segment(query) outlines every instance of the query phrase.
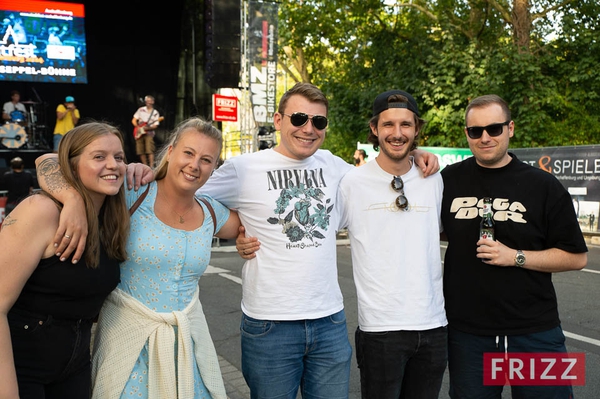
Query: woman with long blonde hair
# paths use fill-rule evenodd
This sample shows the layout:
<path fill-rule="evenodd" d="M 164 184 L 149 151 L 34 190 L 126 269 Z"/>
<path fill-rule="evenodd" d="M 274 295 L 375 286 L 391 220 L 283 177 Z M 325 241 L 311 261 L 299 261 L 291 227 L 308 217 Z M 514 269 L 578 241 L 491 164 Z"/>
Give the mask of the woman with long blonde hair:
<path fill-rule="evenodd" d="M 57 200 L 47 192 L 31 195 L 21 202 L 4 221 L 0 235 L 0 398 L 70 398 L 79 399 L 90 398 L 90 342 L 92 322 L 97 316 L 105 298 L 116 286 L 119 280 L 119 263 L 126 258 L 125 246 L 129 228 L 123 183 L 126 169 L 122 135 L 114 126 L 94 122 L 77 127 L 68 132 L 61 143 L 58 156 L 65 180 L 83 199 L 88 238 L 82 260 L 63 262 L 56 252 L 54 236 L 59 224 L 61 207 Z M 42 163 L 39 169 L 42 174 L 50 175 L 56 164 L 49 166 Z M 64 238 L 72 238 L 68 231 Z"/>
<path fill-rule="evenodd" d="M 199 299 L 198 282 L 209 263 L 213 236 L 224 238 L 236 238 L 240 224 L 237 214 L 208 196 L 196 197 L 195 193 L 208 179 L 217 166 L 222 146 L 222 133 L 202 118 L 193 117 L 178 125 L 159 155 L 155 176 L 155 181 L 137 191 L 132 190 L 125 193 L 131 210 L 131 231 L 127 245 L 127 258 L 121 265 L 121 282 L 105 303 L 99 316 L 93 352 L 92 388 L 93 398 L 202 398 L 225 399 L 226 395 L 217 357 Z"/>

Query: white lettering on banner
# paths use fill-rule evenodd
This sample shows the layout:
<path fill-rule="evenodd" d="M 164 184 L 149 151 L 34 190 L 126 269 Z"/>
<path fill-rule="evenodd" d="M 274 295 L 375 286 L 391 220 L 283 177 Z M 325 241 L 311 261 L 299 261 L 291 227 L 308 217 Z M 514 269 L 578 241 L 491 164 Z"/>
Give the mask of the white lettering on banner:
<path fill-rule="evenodd" d="M 76 70 L 72 68 L 65 68 L 45 67 L 37 68 L 33 67 L 15 66 L 8 66 L 0 65 L 0 73 L 7 74 L 43 75 L 46 76 L 71 76 L 76 77 Z"/>
<path fill-rule="evenodd" d="M 20 44 L 12 26 L 9 25 L 0 43 L 0 57 L 4 60 L 14 61 L 18 60 L 22 62 L 26 59 L 31 62 L 31 61 L 36 59 L 34 51 L 37 47 L 33 44 Z M 7 46 L 9 38 L 12 39 L 13 43 L 8 45 Z M 10 59 L 5 59 L 6 57 Z"/>
<path fill-rule="evenodd" d="M 558 174 L 570 173 L 575 174 L 600 174 L 600 159 L 596 159 L 592 161 L 588 159 L 566 159 L 562 160 L 555 160 L 553 164 L 553 173 Z"/>
<path fill-rule="evenodd" d="M 277 62 L 273 61 L 269 61 L 267 64 L 267 77 L 268 81 L 267 90 L 267 109 L 270 115 L 276 112 L 275 107 L 276 94 Z"/>
<path fill-rule="evenodd" d="M 34 51 L 37 47 L 33 44 L 20 44 L 11 25 L 8 27 L 0 43 L 0 60 L 23 63 L 25 62 L 42 64 L 44 62 L 43 58 L 37 57 Z M 14 66 L 0 65 L 0 73 L 12 75 L 33 75 L 56 76 L 77 76 L 75 68 L 66 68 L 44 67 L 37 68 L 34 66 Z M 53 58 L 66 59 L 74 59 L 74 47 L 73 51 L 67 52 L 68 54 L 59 56 L 58 54 Z M 71 49 L 71 46 L 53 46 L 57 52 Z M 14 42 L 7 45 L 9 38 Z"/>
<path fill-rule="evenodd" d="M 268 50 L 268 55 L 271 59 L 274 55 L 274 50 L 275 40 L 274 42 L 275 36 L 275 27 L 272 23 L 269 26 L 269 32 L 268 37 L 269 41 Z"/>
<path fill-rule="evenodd" d="M 50 14 L 60 14 L 64 15 L 73 16 L 73 12 L 68 10 L 54 9 L 45 8 L 45 13 Z"/>
<path fill-rule="evenodd" d="M 54 14 L 50 15 L 41 13 L 31 12 L 22 12 L 19 14 L 23 17 L 30 17 L 41 18 L 57 20 L 70 21 L 74 20 L 73 19 L 72 12 L 65 12 L 71 14 L 69 15 L 60 15 Z"/>
<path fill-rule="evenodd" d="M 251 99 L 254 117 L 255 121 L 259 123 L 263 123 L 267 122 L 267 95 L 266 90 L 267 72 L 266 68 L 258 68 L 252 65 L 250 73 L 251 81 L 250 85 L 251 91 Z"/>
<path fill-rule="evenodd" d="M 218 97 L 216 99 L 216 105 L 220 107 L 226 107 L 235 108 L 236 106 L 236 101 L 237 100 Z"/>

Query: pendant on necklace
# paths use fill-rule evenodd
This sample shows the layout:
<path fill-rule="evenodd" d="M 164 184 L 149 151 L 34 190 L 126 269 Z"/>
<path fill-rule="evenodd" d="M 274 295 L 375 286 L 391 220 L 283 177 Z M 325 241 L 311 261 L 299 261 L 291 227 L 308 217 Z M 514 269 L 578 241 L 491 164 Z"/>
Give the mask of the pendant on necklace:
<path fill-rule="evenodd" d="M 184 223 L 184 220 L 182 216 L 179 216 L 179 223 L 182 224 Z"/>

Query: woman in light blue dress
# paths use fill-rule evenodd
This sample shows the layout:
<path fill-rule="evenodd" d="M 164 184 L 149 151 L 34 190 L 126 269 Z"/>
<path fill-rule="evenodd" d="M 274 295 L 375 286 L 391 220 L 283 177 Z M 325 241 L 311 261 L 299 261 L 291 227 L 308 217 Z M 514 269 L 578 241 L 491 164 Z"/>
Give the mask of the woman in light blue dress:
<path fill-rule="evenodd" d="M 237 215 L 210 197 L 198 198 L 193 194 L 207 181 L 219 160 L 222 144 L 222 134 L 209 123 L 199 118 L 191 118 L 178 126 L 158 158 L 155 181 L 137 191 L 128 191 L 127 200 L 130 207 L 138 201 L 131 217 L 131 229 L 127 247 L 127 260 L 121 264 L 121 280 L 117 288 L 105 302 L 98 321 L 93 358 L 93 398 L 226 398 L 216 355 L 198 297 L 198 283 L 209 262 L 213 235 L 223 238 L 233 238 L 237 236 L 240 223 Z"/>

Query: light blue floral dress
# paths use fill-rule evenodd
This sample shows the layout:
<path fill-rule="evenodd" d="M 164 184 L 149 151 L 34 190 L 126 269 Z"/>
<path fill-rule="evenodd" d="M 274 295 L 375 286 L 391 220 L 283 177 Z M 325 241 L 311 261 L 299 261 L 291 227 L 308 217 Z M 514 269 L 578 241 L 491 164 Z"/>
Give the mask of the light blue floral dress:
<path fill-rule="evenodd" d="M 121 264 L 121 281 L 117 287 L 138 300 L 152 310 L 158 312 L 181 311 L 190 303 L 197 289 L 200 277 L 207 267 L 210 257 L 214 225 L 210 213 L 204 204 L 200 203 L 204 210 L 205 218 L 203 225 L 194 231 L 179 230 L 166 225 L 156 217 L 153 210 L 158 186 L 153 182 L 146 197 L 131 218 L 131 229 L 127 247 L 128 259 Z M 120 398 L 148 398 L 148 345 L 146 344 L 139 357 Z M 229 210 L 214 199 L 204 196 L 213 207 L 217 221 L 217 232 L 229 218 Z M 201 378 L 196 360 L 194 357 L 194 398 L 211 398 Z M 127 190 L 127 201 L 129 208 L 146 188 L 142 187 L 138 192 Z"/>

